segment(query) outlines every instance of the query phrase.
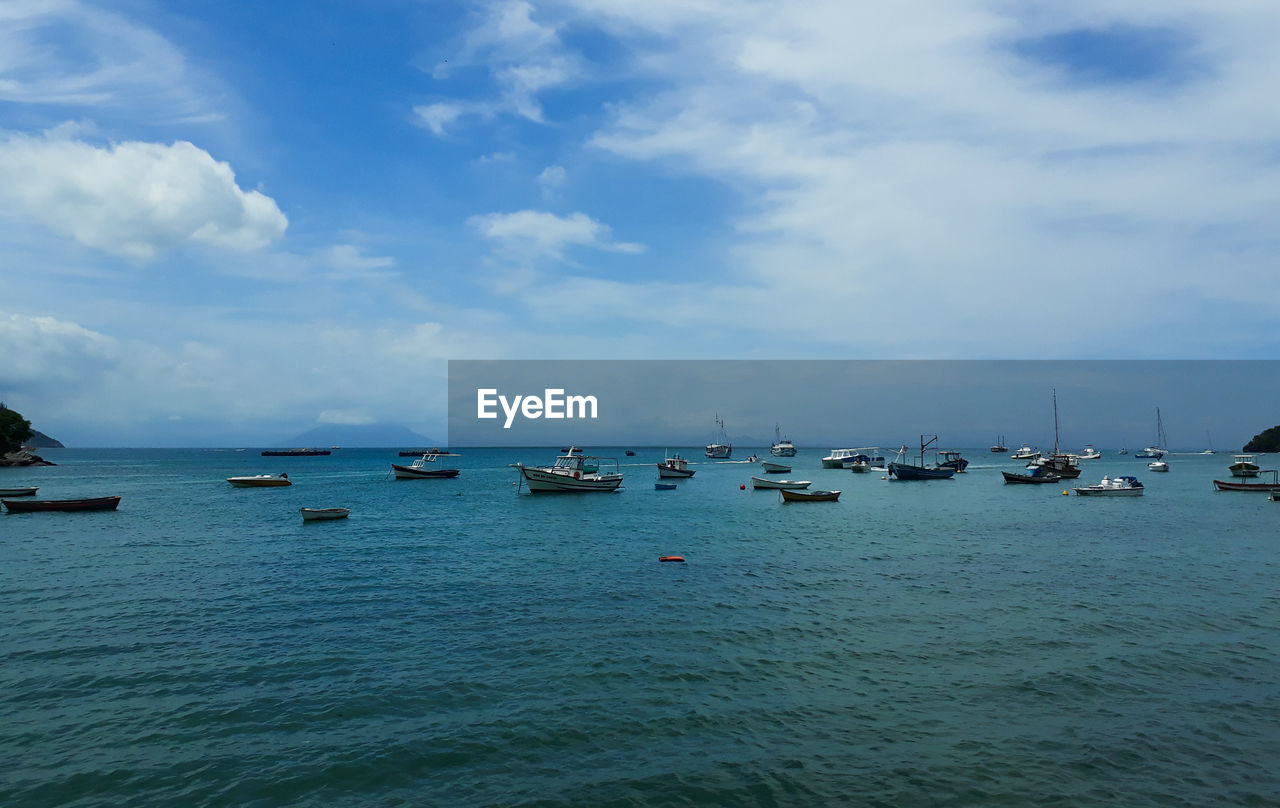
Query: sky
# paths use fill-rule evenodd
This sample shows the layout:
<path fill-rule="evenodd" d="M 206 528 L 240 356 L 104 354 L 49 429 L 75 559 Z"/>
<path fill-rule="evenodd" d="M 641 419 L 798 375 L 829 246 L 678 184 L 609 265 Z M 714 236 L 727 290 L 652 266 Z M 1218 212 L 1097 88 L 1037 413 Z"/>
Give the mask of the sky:
<path fill-rule="evenodd" d="M 65 444 L 87 446 L 264 445 L 318 425 L 399 424 L 434 437 L 445 429 L 447 359 L 1265 359 L 1279 355 L 1280 109 L 1273 86 L 1280 69 L 1280 5 L 1238 0 L 1014 3 L 1007 0 L 936 0 L 898 3 L 745 1 L 277 2 L 0 0 L 0 399 Z"/>

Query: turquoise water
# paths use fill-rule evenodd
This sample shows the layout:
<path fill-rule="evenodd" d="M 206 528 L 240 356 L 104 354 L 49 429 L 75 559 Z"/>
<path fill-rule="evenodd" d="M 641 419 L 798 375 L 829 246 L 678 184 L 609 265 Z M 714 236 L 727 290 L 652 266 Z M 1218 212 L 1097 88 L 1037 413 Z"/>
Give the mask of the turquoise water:
<path fill-rule="evenodd" d="M 757 466 L 705 463 L 674 492 L 653 490 L 661 449 L 623 458 L 626 488 L 617 494 L 517 496 L 510 462 L 550 463 L 555 450 L 475 450 L 448 461 L 464 469 L 457 480 L 392 481 L 394 451 L 341 449 L 328 458 L 262 458 L 253 450 L 47 450 L 56 468 L 0 469 L 0 485 L 39 484 L 42 499 L 123 494 L 118 512 L 0 515 L 0 806 L 584 805 L 1179 806 L 1280 804 L 1280 564 L 1280 506 L 1261 495 L 1213 492 L 1231 456 L 1170 456 L 1170 474 L 1152 474 L 1134 457 L 1085 461 L 1084 483 L 1108 473 L 1136 473 L 1149 489 L 1138 499 L 1062 497 L 1063 486 L 1004 486 L 997 470 L 1018 465 L 984 450 L 965 452 L 975 465 L 952 481 L 901 482 L 817 467 L 825 450 L 800 450 L 793 475 L 845 492 L 838 503 L 780 504 L 776 493 L 738 490 Z M 296 485 L 280 489 L 232 489 L 225 476 L 288 471 Z M 298 507 L 352 507 L 347 521 L 303 524 Z M 687 564 L 658 564 L 665 554 L 684 555 Z"/>

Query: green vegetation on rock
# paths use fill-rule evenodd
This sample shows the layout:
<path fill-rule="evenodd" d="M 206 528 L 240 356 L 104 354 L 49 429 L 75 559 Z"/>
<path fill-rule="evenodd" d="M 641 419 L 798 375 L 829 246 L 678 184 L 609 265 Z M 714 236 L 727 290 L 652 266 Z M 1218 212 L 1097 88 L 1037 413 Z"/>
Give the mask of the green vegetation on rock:
<path fill-rule="evenodd" d="M 1280 452 L 1280 424 L 1255 435 L 1243 448 L 1244 452 Z"/>
<path fill-rule="evenodd" d="M 0 401 L 0 455 L 8 454 L 19 450 L 25 441 L 33 435 L 30 422 L 19 413 L 9 408 Z"/>

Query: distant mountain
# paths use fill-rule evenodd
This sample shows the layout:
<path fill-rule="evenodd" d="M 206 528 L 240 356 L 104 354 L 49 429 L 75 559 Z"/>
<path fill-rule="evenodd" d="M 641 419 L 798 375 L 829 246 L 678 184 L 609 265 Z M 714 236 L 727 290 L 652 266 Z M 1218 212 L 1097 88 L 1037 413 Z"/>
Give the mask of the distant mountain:
<path fill-rule="evenodd" d="M 359 425 L 325 424 L 281 441 L 276 445 L 287 448 L 302 447 L 327 448 L 331 446 L 354 447 L 398 447 L 415 448 L 439 445 L 431 439 L 405 427 L 393 424 L 375 424 Z"/>
<path fill-rule="evenodd" d="M 37 430 L 32 430 L 33 433 L 31 438 L 24 444 L 34 448 L 66 448 L 63 444 L 57 440 L 52 438 Z"/>

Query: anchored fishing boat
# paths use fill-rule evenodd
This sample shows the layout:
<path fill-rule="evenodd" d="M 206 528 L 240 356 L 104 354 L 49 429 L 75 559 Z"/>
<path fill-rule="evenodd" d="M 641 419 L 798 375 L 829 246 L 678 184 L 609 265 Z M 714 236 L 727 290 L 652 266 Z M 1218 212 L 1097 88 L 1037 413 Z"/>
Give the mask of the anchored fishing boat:
<path fill-rule="evenodd" d="M 553 466 L 528 467 L 521 463 L 512 464 L 521 473 L 521 484 L 526 485 L 531 493 L 548 492 L 601 492 L 616 491 L 622 483 L 623 475 L 618 472 L 617 459 L 581 455 L 573 446 L 567 453 L 558 457 Z M 601 472 L 601 464 L 612 464 L 612 472 Z"/>

